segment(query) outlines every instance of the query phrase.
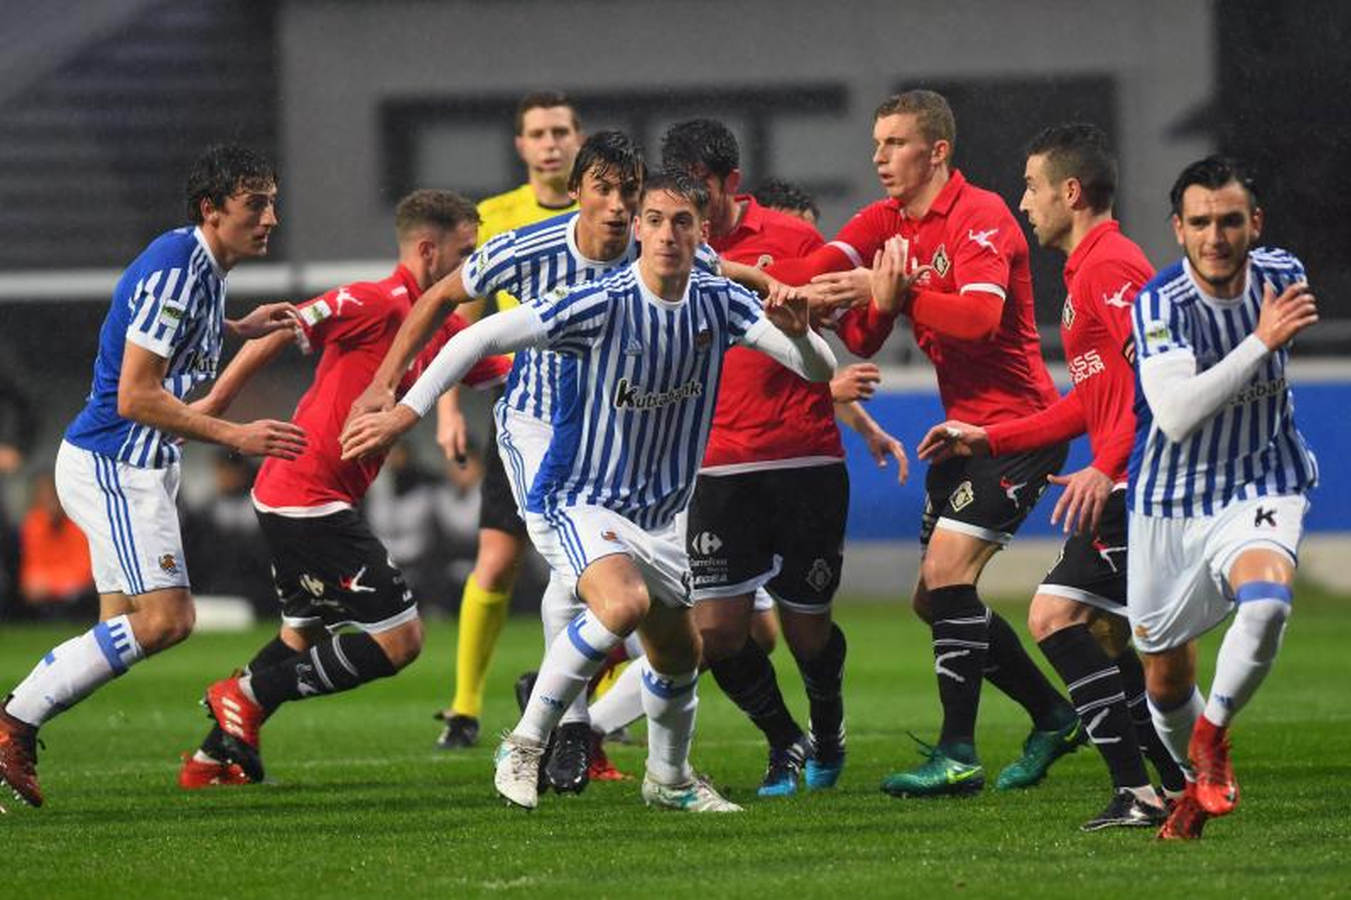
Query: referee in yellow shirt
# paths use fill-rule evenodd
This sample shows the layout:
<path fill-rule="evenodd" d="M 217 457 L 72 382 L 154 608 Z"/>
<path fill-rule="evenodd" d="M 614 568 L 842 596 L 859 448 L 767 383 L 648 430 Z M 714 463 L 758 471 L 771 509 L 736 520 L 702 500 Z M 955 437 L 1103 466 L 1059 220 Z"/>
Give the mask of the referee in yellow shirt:
<path fill-rule="evenodd" d="M 484 684 L 492 653 L 508 613 L 508 603 L 528 539 L 496 449 L 496 441 L 490 435 L 485 452 L 486 471 L 482 487 L 478 550 L 474 569 L 465 584 L 460 607 L 454 700 L 441 715 L 446 725 L 436 744 L 446 750 L 476 745 L 484 695 Z M 527 181 L 513 190 L 484 199 L 479 204 L 479 246 L 497 234 L 537 222 L 577 208 L 567 189 L 567 180 L 583 138 L 579 118 L 571 101 L 564 93 L 547 91 L 528 94 L 519 102 L 515 117 L 515 147 L 527 170 Z M 444 394 L 438 403 L 437 440 L 449 457 L 463 456 L 466 438 L 465 422 L 458 404 L 458 388 Z M 485 308 L 490 301 L 461 305 L 456 312 L 472 321 L 495 310 Z M 518 300 L 501 292 L 491 300 L 497 310 L 516 306 Z"/>

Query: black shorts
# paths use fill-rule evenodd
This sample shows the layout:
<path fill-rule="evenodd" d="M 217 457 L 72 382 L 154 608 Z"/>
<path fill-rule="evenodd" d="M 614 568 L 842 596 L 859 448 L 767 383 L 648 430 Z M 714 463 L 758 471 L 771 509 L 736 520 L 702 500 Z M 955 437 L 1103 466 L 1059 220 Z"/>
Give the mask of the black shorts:
<path fill-rule="evenodd" d="M 1123 617 L 1126 613 L 1127 519 L 1124 489 L 1115 491 L 1108 498 L 1097 530 L 1092 536 L 1076 533 L 1067 539 L 1062 548 L 1060 557 L 1039 586 L 1038 593 L 1049 594 L 1089 605 Z"/>
<path fill-rule="evenodd" d="M 695 601 L 750 594 L 763 585 L 784 607 L 805 612 L 821 612 L 828 609 L 840 582 L 850 483 L 844 463 L 765 470 L 725 475 L 699 475 L 689 509 L 687 540 Z"/>
<path fill-rule="evenodd" d="M 955 457 L 929 468 L 926 478 L 926 497 L 920 532 L 921 546 L 926 546 L 940 519 L 946 528 L 966 533 L 992 543 L 1007 544 L 1035 505 L 1047 486 L 1047 476 L 1059 473 L 1067 457 L 1068 444 L 1054 446 L 1024 453 L 997 457 Z"/>
<path fill-rule="evenodd" d="M 372 633 L 383 632 L 416 618 L 417 610 L 413 595 L 383 546 L 360 515 L 350 508 L 324 516 L 299 518 L 258 511 L 257 515 L 272 558 L 273 579 L 286 625 L 298 628 L 320 624 L 330 629 L 350 624 Z"/>
<path fill-rule="evenodd" d="M 495 423 L 490 430 L 488 444 L 484 454 L 485 471 L 481 486 L 481 499 L 479 525 L 480 529 L 488 528 L 502 531 L 523 539 L 527 537 L 527 528 L 518 511 L 517 504 L 504 468 L 496 439 Z"/>

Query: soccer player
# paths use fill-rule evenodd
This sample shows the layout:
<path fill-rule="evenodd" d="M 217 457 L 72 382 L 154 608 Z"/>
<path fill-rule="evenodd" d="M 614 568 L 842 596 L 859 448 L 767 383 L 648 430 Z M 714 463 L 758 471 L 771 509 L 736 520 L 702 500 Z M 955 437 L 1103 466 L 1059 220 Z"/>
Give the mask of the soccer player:
<path fill-rule="evenodd" d="M 1138 656 L 1128 647 L 1129 627 L 1126 621 L 1126 474 L 1135 425 L 1131 310 L 1136 293 L 1154 274 L 1140 247 L 1123 235 L 1112 211 L 1117 168 L 1101 129 L 1085 123 L 1046 128 L 1029 143 L 1025 167 L 1025 191 L 1021 203 L 1040 245 L 1065 252 L 1064 278 L 1067 291 L 1060 331 L 1073 385 L 1070 393 L 1037 414 L 980 427 L 950 419 L 930 430 L 920 448 L 921 456 L 936 465 L 952 455 L 1019 453 L 1057 444 L 1087 432 L 1095 455 L 1090 465 L 1074 473 L 1049 479 L 1065 488 L 1052 513 L 1052 523 L 1063 518 L 1068 536 L 1057 562 L 1034 593 L 1028 616 L 1028 628 L 1066 685 L 1085 730 L 1107 764 L 1115 792 L 1105 810 L 1082 826 L 1087 831 L 1116 826 L 1152 826 L 1164 821 L 1163 805 L 1150 783 L 1140 750 L 1150 752 L 1166 788 L 1181 794 L 1183 774 L 1156 736 L 1145 701 L 1144 675 Z M 1093 629 L 1105 627 L 1109 646 L 1100 646 Z"/>
<path fill-rule="evenodd" d="M 495 786 L 513 804 L 532 809 L 538 802 L 537 771 L 546 736 L 610 651 L 639 627 L 648 654 L 642 665 L 649 752 L 642 794 L 648 804 L 693 811 L 736 811 L 704 780 L 695 776 L 687 761 L 695 714 L 700 640 L 689 613 L 689 564 L 675 516 L 688 502 L 711 423 L 724 354 L 734 344 L 757 347 L 811 380 L 828 381 L 835 363 L 827 344 L 809 329 L 805 299 L 797 297 L 762 310 L 756 297 L 725 279 L 691 269 L 707 217 L 708 195 L 703 185 L 679 173 L 662 173 L 644 183 L 636 232 L 642 248 L 637 262 L 601 281 L 566 290 L 488 320 L 454 338 L 400 405 L 354 422 L 344 451 L 348 456 L 378 449 L 412 426 L 450 380 L 484 352 L 546 346 L 568 361 L 573 388 L 558 412 L 549 448 L 525 504 L 532 539 L 553 567 L 571 581 L 587 606 L 549 645 L 524 716 L 498 749 Z"/>
<path fill-rule="evenodd" d="M 1173 228 L 1185 258 L 1161 272 L 1140 291 L 1133 311 L 1138 380 L 1135 441 L 1129 464 L 1128 610 L 1137 645 L 1144 654 L 1150 708 L 1160 736 L 1188 775 L 1185 796 L 1175 805 L 1158 836 L 1169 839 L 1200 838 L 1206 818 L 1231 813 L 1239 799 L 1227 734 L 1235 716 L 1250 700 L 1275 660 L 1292 606 L 1292 587 L 1307 498 L 1318 479 L 1317 463 L 1296 426 L 1286 369 L 1293 337 L 1318 321 L 1317 307 L 1301 262 L 1285 250 L 1255 247 L 1264 223 L 1256 187 L 1241 163 L 1210 156 L 1186 167 L 1172 186 Z M 1196 687 L 1195 640 L 1232 613 L 1234 617 L 1220 646 L 1208 701 Z"/>
<path fill-rule="evenodd" d="M 763 179 L 755 190 L 751 192 L 756 201 L 763 207 L 785 213 L 801 219 L 814 227 L 819 219 L 820 213 L 814 198 L 800 185 L 778 178 Z"/>
<path fill-rule="evenodd" d="M 194 613 L 175 502 L 179 480 L 179 437 L 218 443 L 243 454 L 293 458 L 305 449 L 305 433 L 295 424 L 265 420 L 238 425 L 202 412 L 182 400 L 194 386 L 215 378 L 225 331 L 248 339 L 296 326 L 295 308 L 287 304 L 263 304 L 238 321 L 224 318 L 226 276 L 240 261 L 264 256 L 276 224 L 277 177 L 271 164 L 249 148 L 219 144 L 204 151 L 192 165 L 186 188 L 187 210 L 193 225 L 168 231 L 151 242 L 120 276 L 101 330 L 92 388 L 86 405 L 67 430 L 56 460 L 55 477 L 62 506 L 88 538 L 96 586 L 100 596 L 100 622 L 88 631 L 51 649 L 9 696 L 0 712 L 0 778 L 28 803 L 39 807 L 44 799 L 36 776 L 36 736 L 41 725 L 140 661 L 185 639 L 192 630 Z"/>
<path fill-rule="evenodd" d="M 946 417 L 984 425 L 1037 412 L 1059 399 L 1042 360 L 1034 318 L 1027 244 L 1009 209 L 997 195 L 970 184 L 951 164 L 956 126 L 946 99 L 932 91 L 914 90 L 887 99 L 875 112 L 873 161 L 887 198 L 862 209 L 829 244 L 807 257 L 770 266 L 769 273 L 792 285 L 816 276 L 813 301 L 829 305 L 862 301 L 865 314 L 840 322 L 839 334 L 868 345 L 883 343 L 900 313 L 910 317 L 918 346 L 933 360 Z M 917 768 L 887 777 L 882 788 L 895 796 L 964 793 L 982 789 L 985 777 L 975 750 L 974 729 L 983 675 L 1025 708 L 1034 722 L 1020 758 L 1000 772 L 996 787 L 1014 789 L 1039 782 L 1055 759 L 1078 746 L 1084 736 L 1073 707 L 1054 689 L 1023 648 L 1010 625 L 982 603 L 976 585 L 986 564 L 1012 537 L 1064 461 L 1067 449 L 1062 445 L 998 458 L 955 458 L 929 468 L 920 537 L 924 555 L 912 605 L 931 628 L 943 723 L 938 746 L 925 749 L 926 761 Z M 873 278 L 861 265 L 882 263 L 884 244 L 895 236 L 896 277 Z"/>
<path fill-rule="evenodd" d="M 494 440 L 491 446 L 485 454 L 485 476 L 482 482 L 478 549 L 474 567 L 464 585 L 458 617 L 455 689 L 450 707 L 438 715 L 446 722 L 436 745 L 446 750 L 476 745 L 484 698 L 484 685 L 492 654 L 508 613 L 508 605 L 528 539 L 524 523 L 519 514 Z M 478 206 L 480 245 L 501 234 L 577 209 L 577 202 L 570 176 L 583 139 L 580 120 L 570 97 L 554 90 L 529 93 L 520 100 L 515 115 L 515 147 L 527 171 L 527 181 L 513 190 L 484 199 Z M 447 392 L 438 403 L 437 439 L 449 458 L 463 457 L 467 432 L 456 389 Z M 490 297 L 496 310 L 509 309 L 520 301 L 509 289 L 470 298 L 458 312 L 470 322 L 480 318 Z"/>
<path fill-rule="evenodd" d="M 341 414 L 367 385 L 405 316 L 420 296 L 446 288 L 441 282 L 474 250 L 478 220 L 473 205 L 452 191 L 419 190 L 401 199 L 394 214 L 399 261 L 391 275 L 381 281 L 347 283 L 299 306 L 303 346 L 321 351 L 313 383 L 299 402 L 292 421 L 312 437 L 304 453 L 291 460 L 267 460 L 258 473 L 251 496 L 268 547 L 283 620 L 277 636 L 257 652 L 242 675 L 216 681 L 206 689 L 206 704 L 216 723 L 195 753 L 183 761 L 178 783 L 186 788 L 262 781 L 264 777 L 259 734 L 263 722 L 284 702 L 341 692 L 396 673 L 417 658 L 424 638 L 415 600 L 389 554 L 356 509 L 384 460 L 379 455 L 359 460 L 340 460 L 339 430 Z M 284 349 L 290 336 L 279 333 L 245 345 L 201 404 L 217 415 L 228 407 L 242 383 Z M 479 388 L 503 382 L 511 366 L 505 356 L 486 358 L 463 376 L 465 383 Z M 451 314 L 398 387 L 406 389 L 449 337 L 468 324 Z M 356 632 L 338 633 L 349 624 Z"/>
<path fill-rule="evenodd" d="M 811 383 L 766 355 L 735 347 L 728 351 L 708 445 L 689 508 L 687 540 L 693 578 L 694 617 L 702 636 L 704 659 L 719 685 L 765 735 L 769 746 L 769 761 L 759 795 L 780 796 L 795 793 L 804 765 L 809 788 L 833 787 L 842 771 L 845 751 L 842 681 L 846 647 L 845 635 L 831 619 L 831 603 L 840 578 L 850 488 L 829 384 Z M 673 125 L 662 138 L 662 165 L 703 181 L 710 198 L 710 244 L 722 258 L 765 267 L 776 260 L 806 256 L 824 243 L 816 230 L 798 219 L 765 208 L 752 196 L 738 193 L 741 179 L 739 147 L 730 130 L 719 121 L 696 119 Z M 810 735 L 799 726 L 785 704 L 769 658 L 751 630 L 761 587 L 777 602 L 783 633 L 805 682 L 810 705 Z M 854 402 L 845 413 L 878 459 L 894 454 L 903 477 L 907 467 L 903 449 Z"/>

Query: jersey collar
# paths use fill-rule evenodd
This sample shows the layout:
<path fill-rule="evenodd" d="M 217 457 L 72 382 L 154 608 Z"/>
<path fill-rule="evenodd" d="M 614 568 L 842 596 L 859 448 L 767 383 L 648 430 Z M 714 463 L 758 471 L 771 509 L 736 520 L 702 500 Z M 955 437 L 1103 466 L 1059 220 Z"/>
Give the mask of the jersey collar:
<path fill-rule="evenodd" d="M 715 240 L 710 240 L 710 245 L 717 251 L 736 244 L 750 234 L 758 233 L 764 230 L 766 217 L 764 207 L 750 194 L 735 195 L 734 200 L 738 205 L 745 203 L 745 207 L 736 226 L 727 234 Z"/>
<path fill-rule="evenodd" d="M 406 288 L 410 304 L 417 301 L 422 292 L 414 275 L 406 266 L 399 263 L 390 277 Z"/>
<path fill-rule="evenodd" d="M 1081 240 L 1079 244 L 1067 259 L 1064 268 L 1065 282 L 1069 282 L 1096 245 L 1109 233 L 1120 233 L 1120 226 L 1118 221 L 1112 219 L 1101 223 L 1090 230 Z"/>
<path fill-rule="evenodd" d="M 217 278 L 224 279 L 227 275 L 226 271 L 222 269 L 219 263 L 214 256 L 204 234 L 199 226 L 194 226 L 193 233 L 194 237 L 206 254 L 211 264 L 213 271 Z"/>
<path fill-rule="evenodd" d="M 921 221 L 931 216 L 939 216 L 946 217 L 950 211 L 962 189 L 966 186 L 967 182 L 960 170 L 954 168 L 950 172 L 948 180 L 933 201 Z M 904 206 L 898 198 L 889 198 L 888 203 L 905 215 Z"/>

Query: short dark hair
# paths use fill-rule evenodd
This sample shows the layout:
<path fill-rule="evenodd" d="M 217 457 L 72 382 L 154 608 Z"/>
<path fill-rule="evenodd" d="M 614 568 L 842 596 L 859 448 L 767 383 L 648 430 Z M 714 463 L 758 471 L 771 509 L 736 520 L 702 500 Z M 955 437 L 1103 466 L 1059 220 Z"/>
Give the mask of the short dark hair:
<path fill-rule="evenodd" d="M 594 170 L 596 175 L 614 174 L 618 176 L 622 184 L 637 186 L 641 184 L 646 169 L 643 151 L 634 140 L 622 131 L 614 130 L 598 131 L 586 139 L 579 150 L 568 178 L 567 186 L 570 191 L 579 190 L 586 173 Z"/>
<path fill-rule="evenodd" d="M 955 147 L 956 126 L 955 119 L 948 101 L 939 93 L 923 89 L 915 89 L 890 96 L 878 106 L 874 114 L 874 122 L 886 116 L 908 114 L 916 115 L 920 132 L 930 144 L 944 139 L 950 146 L 950 156 Z"/>
<path fill-rule="evenodd" d="M 235 144 L 216 144 L 208 147 L 195 159 L 190 168 L 186 186 L 186 200 L 190 220 L 198 225 L 202 223 L 201 201 L 207 198 L 215 208 L 223 208 L 227 199 L 241 188 L 252 190 L 265 190 L 276 185 L 278 180 L 276 170 L 272 163 L 251 148 Z"/>
<path fill-rule="evenodd" d="M 1215 191 L 1233 182 L 1240 183 L 1248 196 L 1250 212 L 1259 206 L 1259 197 L 1255 179 L 1246 165 L 1237 159 L 1219 155 L 1212 155 L 1186 166 L 1171 187 L 1170 195 L 1173 213 L 1181 217 L 1183 195 L 1189 186 L 1198 185 Z"/>
<path fill-rule="evenodd" d="M 561 91 L 551 90 L 531 92 L 522 97 L 517 106 L 514 119 L 515 135 L 523 135 L 525 114 L 532 109 L 564 107 L 568 108 L 572 115 L 572 122 L 575 129 L 580 131 L 581 127 L 580 118 L 573 102 L 569 96 Z"/>
<path fill-rule="evenodd" d="M 1026 146 L 1026 156 L 1041 155 L 1045 157 L 1048 179 L 1053 183 L 1060 183 L 1071 177 L 1079 181 L 1087 202 L 1093 211 L 1099 213 L 1109 210 L 1113 204 L 1117 183 L 1117 167 L 1115 159 L 1110 151 L 1106 134 L 1096 125 L 1085 123 L 1069 123 L 1048 127 L 1035 136 Z"/>
<path fill-rule="evenodd" d="M 739 167 L 739 146 L 733 133 L 721 122 L 712 119 L 702 118 L 680 122 L 667 129 L 662 139 L 661 149 L 662 167 L 666 169 L 678 169 L 692 174 L 700 168 L 720 179 L 725 178 Z"/>
<path fill-rule="evenodd" d="M 707 218 L 710 199 L 707 188 L 703 182 L 680 170 L 664 169 L 648 177 L 644 183 L 640 196 L 640 203 L 650 193 L 661 191 L 683 198 L 694 206 L 701 219 Z"/>
<path fill-rule="evenodd" d="M 761 205 L 775 209 L 808 212 L 819 218 L 820 213 L 813 196 L 798 184 L 777 178 L 770 178 L 762 181 L 752 193 L 755 198 Z"/>
<path fill-rule="evenodd" d="M 399 201 L 395 210 L 395 232 L 401 242 L 413 231 L 421 227 L 429 226 L 451 232 L 463 223 L 479 223 L 480 217 L 474 204 L 463 196 L 453 191 L 433 189 L 419 189 L 408 194 Z"/>

